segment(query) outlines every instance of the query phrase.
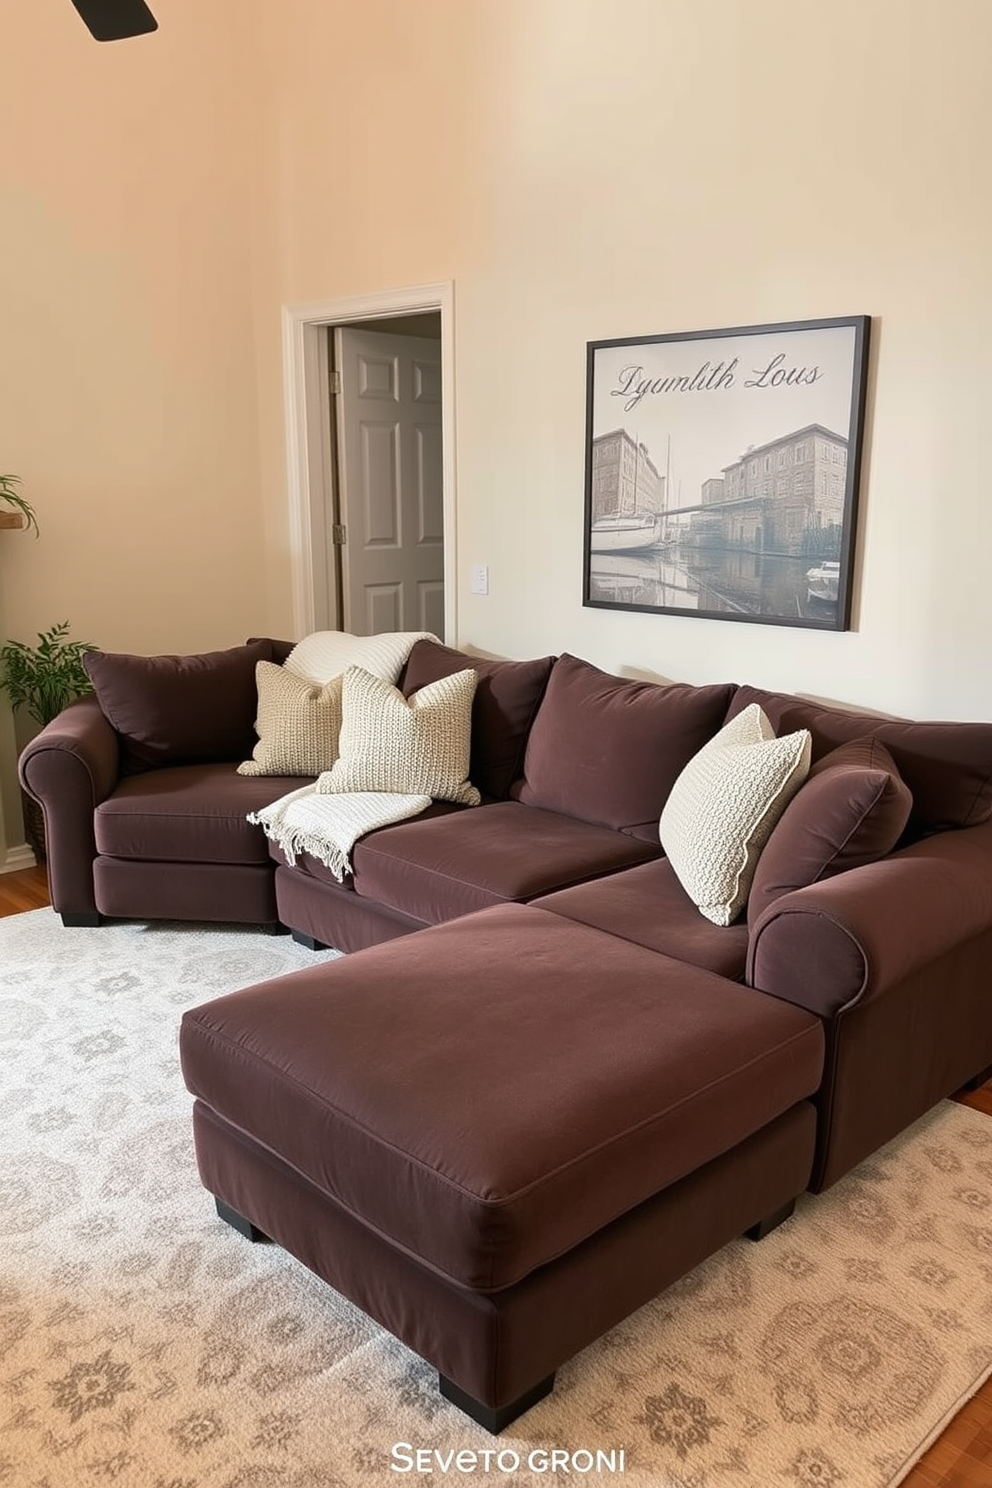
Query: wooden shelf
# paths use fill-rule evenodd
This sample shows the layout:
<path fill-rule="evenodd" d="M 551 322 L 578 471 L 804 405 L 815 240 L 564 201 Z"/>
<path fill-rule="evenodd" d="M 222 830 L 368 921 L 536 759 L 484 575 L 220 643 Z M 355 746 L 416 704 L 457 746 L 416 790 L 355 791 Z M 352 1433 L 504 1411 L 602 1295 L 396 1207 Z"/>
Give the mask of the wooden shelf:
<path fill-rule="evenodd" d="M 0 510 L 0 529 L 23 529 L 26 525 L 24 517 L 20 512 Z"/>

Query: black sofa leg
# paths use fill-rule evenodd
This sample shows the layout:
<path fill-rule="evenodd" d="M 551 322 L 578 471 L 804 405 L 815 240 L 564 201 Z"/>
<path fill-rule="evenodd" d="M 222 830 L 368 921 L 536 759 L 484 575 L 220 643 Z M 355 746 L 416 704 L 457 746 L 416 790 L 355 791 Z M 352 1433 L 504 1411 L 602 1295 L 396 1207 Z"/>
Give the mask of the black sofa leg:
<path fill-rule="evenodd" d="M 268 1243 L 269 1237 L 246 1218 L 219 1199 L 215 1197 L 216 1210 L 219 1217 L 241 1234 L 254 1243 Z"/>
<path fill-rule="evenodd" d="M 439 1373 L 438 1378 L 439 1394 L 458 1408 L 492 1434 L 497 1434 L 514 1420 L 552 1392 L 555 1379 L 554 1372 L 510 1403 L 496 1408 L 488 1406 L 469 1395 L 444 1375 Z"/>
<path fill-rule="evenodd" d="M 293 941 L 311 951 L 319 951 L 332 948 L 325 943 L 301 931 L 296 930 L 292 930 L 291 934 Z"/>
<path fill-rule="evenodd" d="M 978 1090 L 992 1078 L 992 1066 L 988 1066 L 968 1080 L 961 1088 L 964 1092 L 973 1092 Z"/>
<path fill-rule="evenodd" d="M 104 922 L 100 912 L 93 912 L 61 912 L 61 918 L 64 928 L 97 928 Z"/>
<path fill-rule="evenodd" d="M 780 1225 L 792 1215 L 796 1206 L 796 1200 L 795 1197 L 779 1209 L 766 1217 L 745 1231 L 746 1237 L 754 1241 L 759 1241 Z"/>

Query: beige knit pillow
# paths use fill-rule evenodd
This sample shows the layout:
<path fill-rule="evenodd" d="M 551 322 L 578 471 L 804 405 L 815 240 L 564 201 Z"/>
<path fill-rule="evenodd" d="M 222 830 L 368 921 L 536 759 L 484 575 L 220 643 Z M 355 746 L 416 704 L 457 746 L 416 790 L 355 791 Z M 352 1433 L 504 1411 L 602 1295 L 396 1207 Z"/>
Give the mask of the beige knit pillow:
<path fill-rule="evenodd" d="M 318 791 L 332 793 L 378 791 L 421 794 L 475 806 L 481 800 L 478 790 L 468 781 L 472 705 L 477 679 L 475 671 L 469 668 L 424 686 L 407 699 L 396 687 L 354 665 L 344 672 L 339 759 L 317 782 Z"/>
<path fill-rule="evenodd" d="M 338 756 L 338 739 L 341 723 L 342 677 L 337 677 L 323 685 L 306 680 L 270 662 L 261 661 L 256 664 L 257 703 L 256 731 L 259 737 L 251 759 L 239 765 L 237 773 L 252 776 L 277 775 L 298 775 L 315 776 L 331 768 Z"/>
<path fill-rule="evenodd" d="M 674 783 L 660 819 L 660 842 L 680 883 L 702 914 L 717 925 L 729 925 L 744 908 L 761 851 L 786 806 L 805 779 L 810 767 L 811 735 L 803 729 L 779 738 L 756 702 L 731 719 L 686 765 Z"/>

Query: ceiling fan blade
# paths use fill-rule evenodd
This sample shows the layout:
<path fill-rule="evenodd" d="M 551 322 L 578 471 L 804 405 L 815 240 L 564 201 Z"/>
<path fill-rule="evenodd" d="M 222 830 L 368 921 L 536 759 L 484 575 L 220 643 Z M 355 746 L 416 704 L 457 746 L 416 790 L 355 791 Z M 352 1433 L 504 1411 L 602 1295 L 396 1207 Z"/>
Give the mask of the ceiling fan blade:
<path fill-rule="evenodd" d="M 95 39 L 99 41 L 113 41 L 152 32 L 157 29 L 157 21 L 143 0 L 71 0 L 74 6 Z"/>

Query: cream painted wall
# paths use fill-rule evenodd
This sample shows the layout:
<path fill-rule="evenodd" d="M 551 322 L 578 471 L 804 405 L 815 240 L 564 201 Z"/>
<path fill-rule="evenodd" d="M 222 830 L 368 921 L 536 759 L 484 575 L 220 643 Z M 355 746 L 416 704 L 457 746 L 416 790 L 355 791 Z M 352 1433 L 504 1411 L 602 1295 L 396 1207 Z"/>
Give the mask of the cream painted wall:
<path fill-rule="evenodd" d="M 113 649 L 142 651 L 202 649 L 238 642 L 264 622 L 265 544 L 258 457 L 255 333 L 251 291 L 251 191 L 255 157 L 254 33 L 236 0 L 170 0 L 158 34 L 115 44 L 95 44 L 66 0 L 43 4 L 3 4 L 0 15 L 5 127 L 0 172 L 0 469 L 18 474 L 39 515 L 42 537 L 0 533 L 0 635 L 27 639 L 67 617 L 75 635 Z M 0 721 L 0 866 L 18 863 L 19 805 L 8 719 Z"/>
<path fill-rule="evenodd" d="M 992 340 L 992 198 L 985 188 L 992 140 L 992 97 L 986 83 L 992 16 L 988 0 L 831 0 L 625 0 L 501 0 L 500 5 L 433 0 L 402 8 L 392 0 L 330 7 L 300 0 L 278 11 L 258 5 L 270 105 L 267 197 L 274 237 L 257 307 L 453 278 L 456 308 L 459 640 L 510 656 L 571 649 L 610 669 L 700 681 L 732 677 L 917 715 L 992 717 L 992 676 L 986 662 L 985 570 L 992 545 L 992 510 L 983 479 Z M 585 344 L 588 339 L 862 313 L 875 317 L 854 630 L 845 634 L 584 609 L 581 600 Z M 262 459 L 273 514 L 279 510 L 283 430 L 273 326 L 260 334 Z M 468 595 L 468 567 L 490 564 L 490 596 Z"/>
<path fill-rule="evenodd" d="M 286 475 L 280 307 L 443 281 L 473 278 L 487 258 L 492 196 L 487 161 L 500 117 L 485 104 L 499 77 L 489 77 L 486 50 L 491 33 L 485 7 L 474 0 L 434 0 L 412 6 L 389 0 L 327 5 L 324 0 L 293 0 L 276 8 L 262 0 L 252 0 L 257 24 L 265 121 L 256 204 L 255 308 L 259 350 L 259 419 L 262 479 L 271 531 L 280 535 L 285 525 Z M 282 549 L 271 549 L 269 630 L 291 634 L 292 612 L 288 560 Z"/>
<path fill-rule="evenodd" d="M 992 198 L 986 187 L 992 140 L 992 4 L 979 0 L 691 0 L 337 0 L 164 0 L 157 35 L 100 48 L 56 1 L 0 13 L 7 116 L 19 120 L 0 161 L 0 467 L 20 473 L 44 520 L 42 541 L 8 538 L 0 551 L 0 629 L 23 636 L 68 615 L 77 634 L 115 649 L 181 650 L 233 643 L 252 630 L 288 633 L 291 620 L 280 307 L 443 280 L 455 284 L 458 641 L 514 657 L 570 649 L 612 670 L 700 681 L 732 677 L 922 716 L 992 717 L 985 597 L 992 511 L 985 489 L 986 430 L 992 399 Z M 875 317 L 855 629 L 845 634 L 584 609 L 581 604 L 585 344 L 589 339 L 859 313 Z M 468 568 L 490 565 L 490 596 L 468 595 Z"/>
<path fill-rule="evenodd" d="M 0 17 L 7 127 L 0 174 L 0 468 L 18 473 L 40 516 L 41 539 L 6 536 L 0 552 L 3 630 L 26 640 L 59 619 L 70 618 L 75 635 L 113 649 L 144 651 L 203 648 L 241 640 L 259 621 L 257 597 L 266 575 L 258 462 L 254 326 L 251 302 L 250 187 L 254 166 L 253 31 L 242 25 L 239 0 L 172 0 L 156 35 L 101 46 L 91 39 L 67 0 L 41 5 L 4 5 Z"/>
<path fill-rule="evenodd" d="M 985 64 L 992 38 L 992 6 L 963 0 L 944 6 L 888 0 L 841 0 L 828 6 L 793 0 L 648 0 L 607 14 L 604 5 L 541 4 L 526 34 L 491 45 L 507 101 L 492 264 L 474 283 L 469 324 L 460 324 L 460 484 L 464 556 L 492 564 L 492 599 L 463 601 L 462 626 L 512 650 L 571 647 L 612 669 L 630 667 L 696 680 L 747 679 L 909 713 L 992 716 L 983 574 L 992 535 L 992 507 L 983 492 L 984 416 L 990 402 L 992 199 L 983 188 L 992 142 L 992 111 Z M 588 338 L 853 313 L 876 316 L 856 630 L 846 635 L 581 609 L 580 605 L 583 368 L 582 343 Z M 484 431 L 496 427 L 502 436 L 490 459 Z M 498 14 L 522 20 L 524 7 L 510 5 Z"/>

